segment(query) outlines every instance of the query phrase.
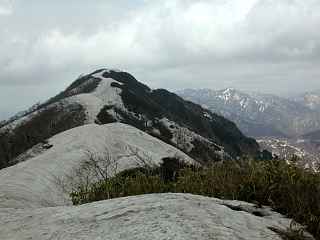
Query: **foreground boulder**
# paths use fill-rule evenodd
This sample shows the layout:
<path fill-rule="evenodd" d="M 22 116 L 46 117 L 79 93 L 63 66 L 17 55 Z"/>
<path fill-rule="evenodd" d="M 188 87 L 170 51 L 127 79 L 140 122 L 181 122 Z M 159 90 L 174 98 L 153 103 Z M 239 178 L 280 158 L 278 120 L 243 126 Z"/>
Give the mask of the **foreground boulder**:
<path fill-rule="evenodd" d="M 92 203 L 75 207 L 62 207 L 31 209 L 0 209 L 0 239 L 15 239 L 19 240 L 30 239 L 49 240 L 61 239 L 65 240 L 80 239 L 100 240 L 105 239 L 129 240 L 134 239 L 177 239 L 186 240 L 193 239 L 197 240 L 214 239 L 225 240 L 238 239 L 254 240 L 263 239 L 277 240 L 282 238 L 275 232 L 286 232 L 290 224 L 290 220 L 266 208 L 257 208 L 248 203 L 236 201 L 223 201 L 218 199 L 188 194 L 168 194 L 153 194 L 114 199 Z"/>

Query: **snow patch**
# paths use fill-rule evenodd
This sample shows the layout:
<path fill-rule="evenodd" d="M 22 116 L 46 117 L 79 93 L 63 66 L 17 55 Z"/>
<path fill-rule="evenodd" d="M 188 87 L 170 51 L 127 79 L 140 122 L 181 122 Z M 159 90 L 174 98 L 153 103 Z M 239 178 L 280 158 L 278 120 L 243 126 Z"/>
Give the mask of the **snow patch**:
<path fill-rule="evenodd" d="M 102 71 L 92 75 L 93 79 L 97 78 L 101 79 L 96 89 L 91 93 L 80 94 L 70 97 L 66 99 L 69 103 L 75 102 L 82 105 L 85 109 L 87 118 L 85 123 L 94 123 L 98 114 L 102 108 L 106 105 L 111 105 L 116 107 L 125 111 L 125 107 L 123 103 L 120 95 L 122 91 L 120 88 L 110 86 L 114 82 L 120 85 L 124 85 L 122 83 L 115 80 L 111 78 L 107 78 L 103 77 L 103 73 L 111 71 L 116 71 L 114 70 L 102 70 Z M 110 110 L 109 113 L 114 116 L 116 116 L 114 112 Z"/>
<path fill-rule="evenodd" d="M 214 145 L 217 149 L 221 149 L 220 151 L 216 151 L 216 153 L 220 155 L 222 158 L 226 157 L 225 152 L 223 146 L 218 145 L 215 143 L 189 130 L 188 128 L 182 127 L 178 124 L 166 118 L 163 118 L 158 121 L 161 122 L 168 129 L 169 129 L 173 136 L 171 140 L 179 149 L 183 149 L 187 152 L 191 152 L 194 147 L 195 147 L 192 142 L 195 140 L 198 140 L 202 142 L 206 142 L 210 145 Z"/>
<path fill-rule="evenodd" d="M 212 120 L 212 116 L 207 112 L 205 112 L 203 113 L 204 117 L 205 117 L 211 120 Z"/>

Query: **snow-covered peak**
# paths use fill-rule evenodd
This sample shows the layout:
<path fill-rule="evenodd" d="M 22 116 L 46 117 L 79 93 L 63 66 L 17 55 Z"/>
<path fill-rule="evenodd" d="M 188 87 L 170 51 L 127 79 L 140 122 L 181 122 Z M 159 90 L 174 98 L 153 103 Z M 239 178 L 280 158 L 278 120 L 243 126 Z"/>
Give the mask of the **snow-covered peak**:
<path fill-rule="evenodd" d="M 307 93 L 302 97 L 301 102 L 311 109 L 314 110 L 319 110 L 320 108 L 320 92 L 309 92 L 311 93 Z"/>
<path fill-rule="evenodd" d="M 236 89 L 232 88 L 227 88 L 225 89 L 220 91 L 221 93 L 217 96 L 220 98 L 227 102 L 227 101 L 232 100 L 240 100 L 241 96 L 240 92 L 236 91 Z"/>
<path fill-rule="evenodd" d="M 223 92 L 225 94 L 231 94 L 235 92 L 237 90 L 234 88 L 229 88 L 231 87 L 224 89 Z"/>

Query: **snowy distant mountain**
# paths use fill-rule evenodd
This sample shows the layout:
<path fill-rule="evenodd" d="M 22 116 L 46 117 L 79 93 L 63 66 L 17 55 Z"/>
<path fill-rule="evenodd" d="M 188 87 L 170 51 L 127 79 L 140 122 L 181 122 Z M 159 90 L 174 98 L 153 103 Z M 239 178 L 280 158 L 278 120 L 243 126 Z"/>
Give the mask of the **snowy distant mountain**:
<path fill-rule="evenodd" d="M 320 90 L 315 91 L 309 92 L 308 92 L 301 95 L 296 98 L 294 98 L 295 101 L 302 104 L 315 111 L 320 111 Z"/>
<path fill-rule="evenodd" d="M 200 90 L 189 89 L 177 92 L 184 98 L 195 102 L 207 108 L 213 112 L 220 114 L 234 121 L 245 134 L 256 137 L 267 136 L 275 136 L 280 137 L 301 135 L 305 133 L 320 129 L 320 111 L 315 111 L 320 102 L 320 95 L 310 94 L 306 94 L 303 98 L 297 99 L 288 99 L 269 94 L 251 93 L 247 93 L 230 88 L 222 90 L 198 89 Z"/>
<path fill-rule="evenodd" d="M 198 161 L 203 162 L 237 157 L 243 155 L 254 155 L 259 153 L 259 147 L 255 140 L 247 137 L 240 132 L 234 123 L 195 104 L 184 100 L 178 96 L 163 89 L 153 90 L 138 81 L 128 73 L 116 70 L 101 69 L 80 77 L 70 85 L 67 89 L 43 104 L 38 105 L 12 118 L 0 128 L 0 166 L 4 167 L 14 164 L 20 161 L 19 155 L 35 145 L 43 143 L 47 139 L 58 133 L 65 131 L 69 129 L 91 123 L 104 124 L 115 122 L 122 122 L 133 126 L 181 150 Z"/>

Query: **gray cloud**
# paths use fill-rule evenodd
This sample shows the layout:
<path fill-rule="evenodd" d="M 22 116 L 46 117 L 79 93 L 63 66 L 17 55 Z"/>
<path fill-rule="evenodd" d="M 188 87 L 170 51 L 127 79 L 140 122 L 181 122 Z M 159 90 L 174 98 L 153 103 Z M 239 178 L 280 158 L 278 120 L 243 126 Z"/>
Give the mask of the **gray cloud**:
<path fill-rule="evenodd" d="M 188 87 L 201 88 L 222 88 L 231 86 L 243 89 L 288 94 L 320 87 L 318 66 L 320 58 L 320 32 L 316 29 L 320 24 L 320 2 L 316 0 L 191 0 L 169 0 L 157 1 L 145 0 L 97 1 L 73 0 L 68 1 L 18 0 L 0 0 L 0 113 L 10 113 L 28 106 L 35 101 L 46 99 L 65 87 L 80 74 L 102 67 L 120 68 L 129 71 L 139 79 L 154 87 L 176 89 Z"/>
<path fill-rule="evenodd" d="M 2 16 L 11 15 L 12 13 L 12 6 L 10 1 L 8 0 L 1 0 L 0 3 L 0 16 Z"/>

